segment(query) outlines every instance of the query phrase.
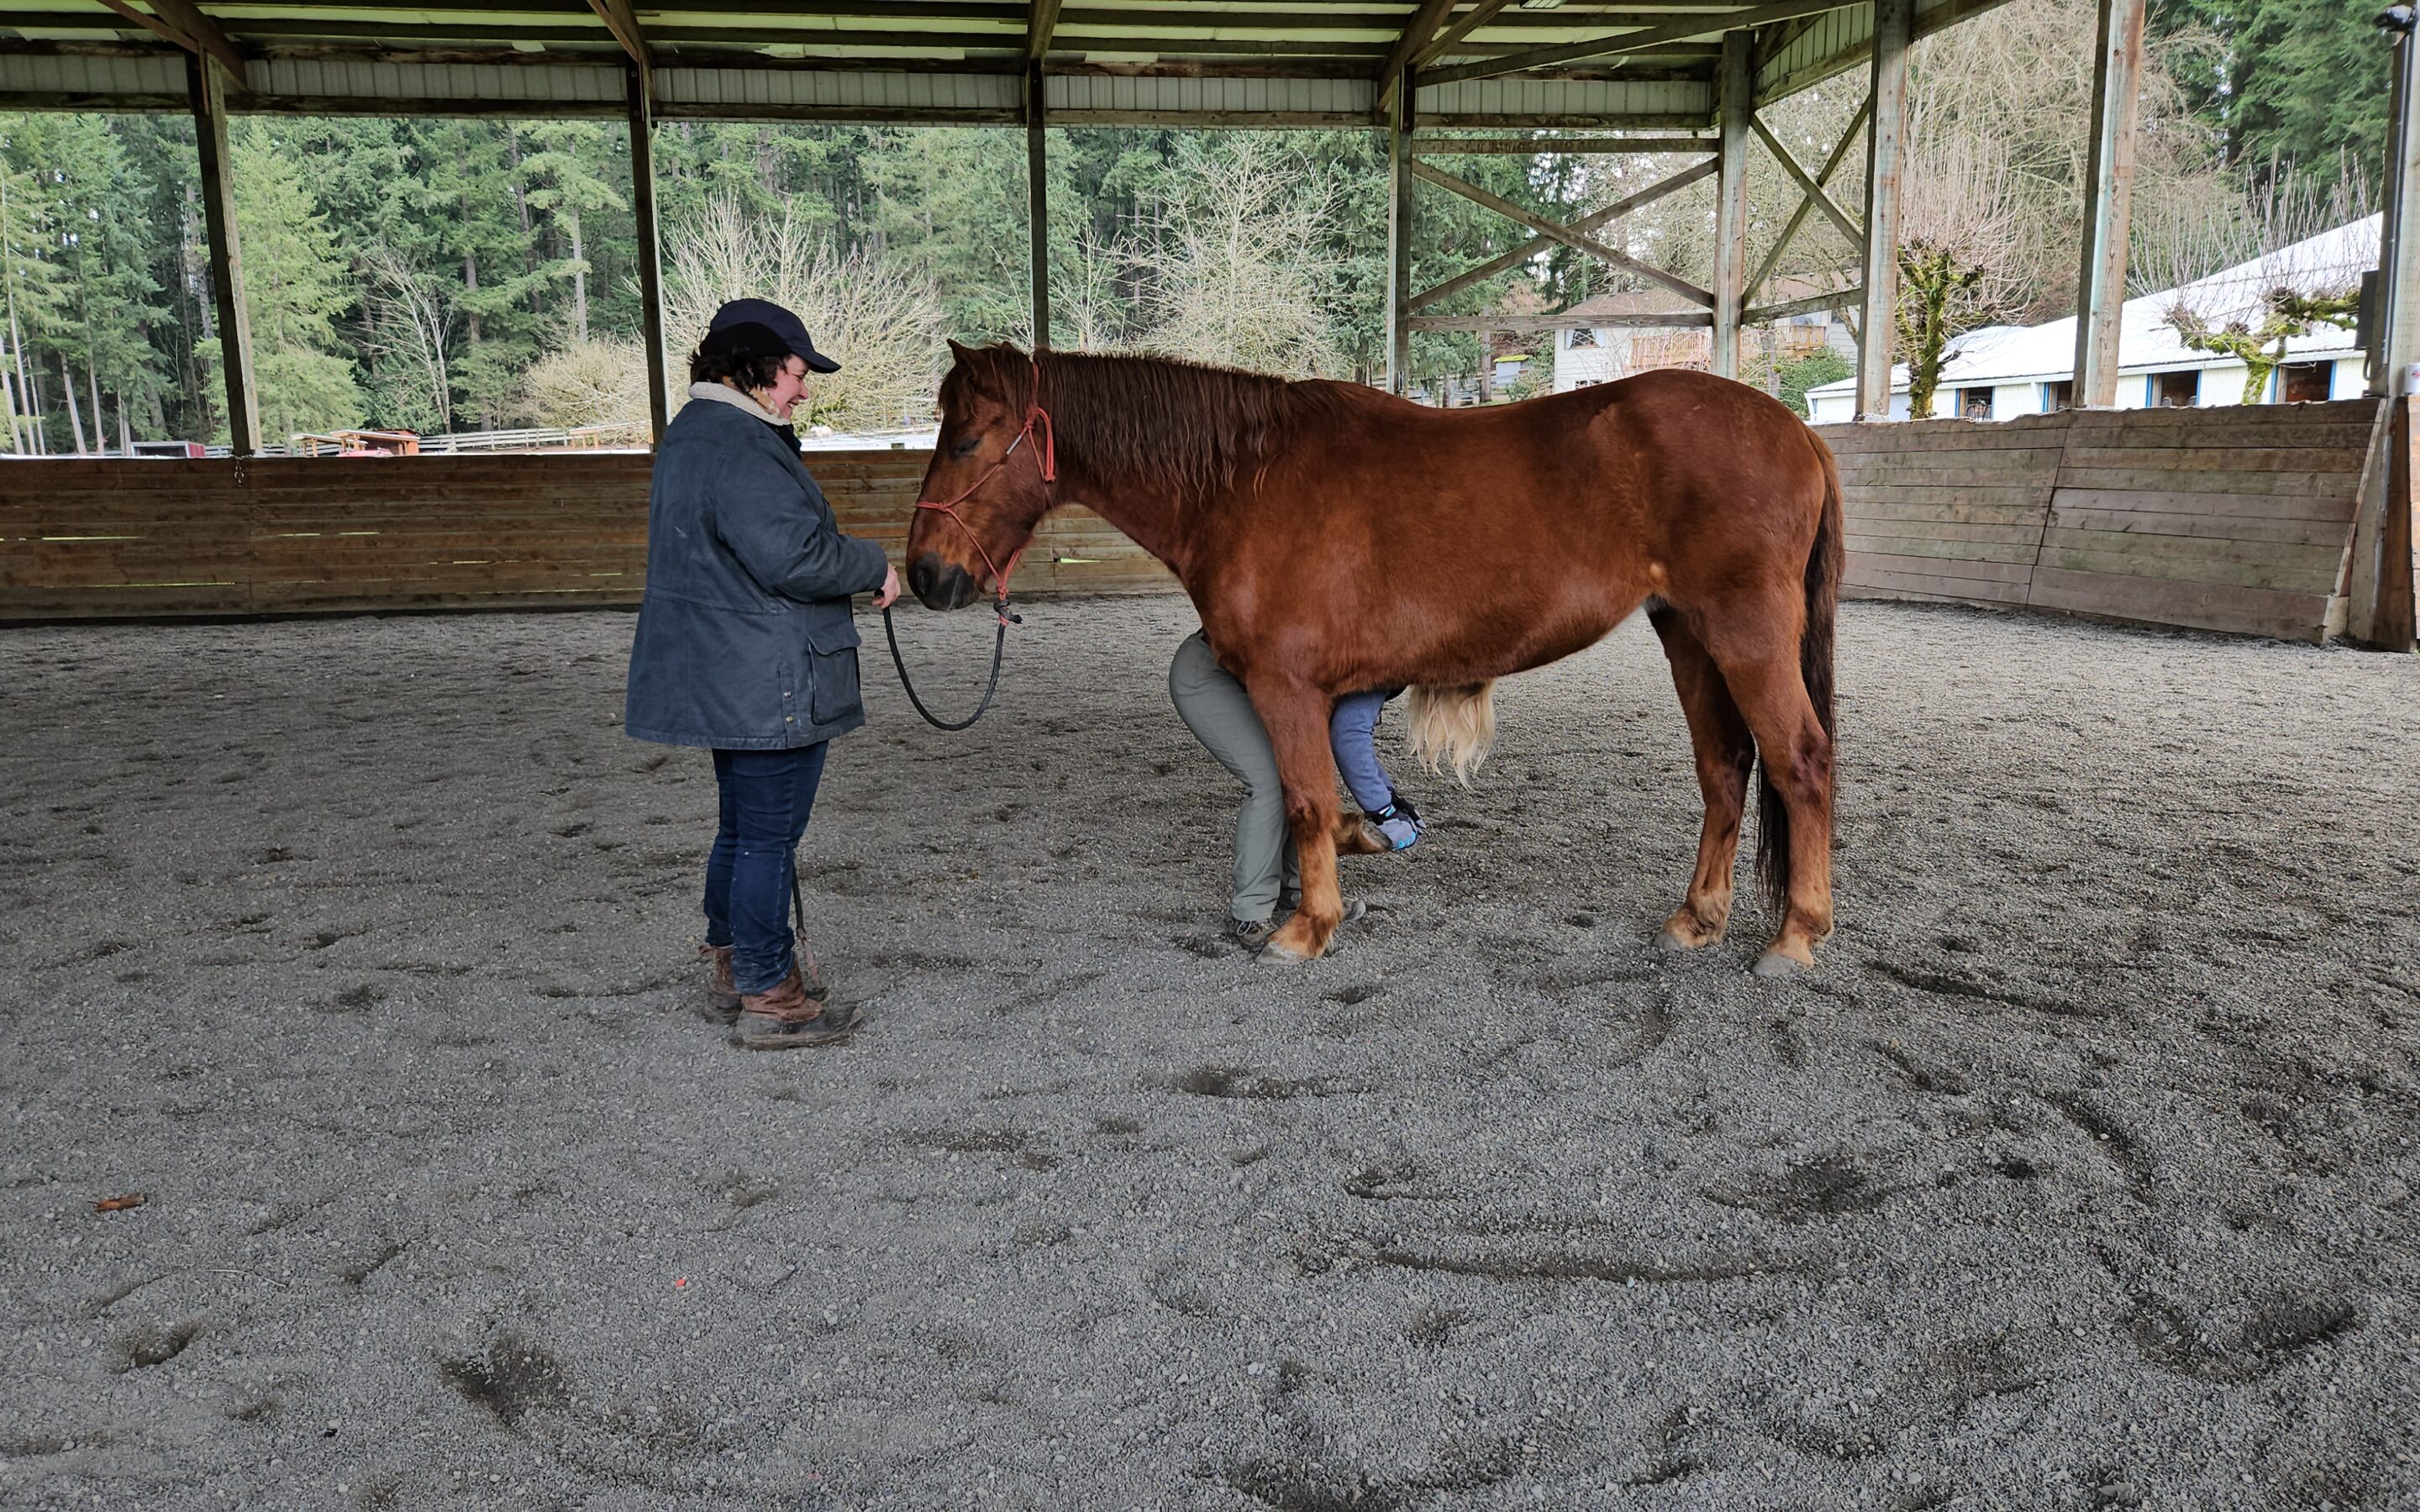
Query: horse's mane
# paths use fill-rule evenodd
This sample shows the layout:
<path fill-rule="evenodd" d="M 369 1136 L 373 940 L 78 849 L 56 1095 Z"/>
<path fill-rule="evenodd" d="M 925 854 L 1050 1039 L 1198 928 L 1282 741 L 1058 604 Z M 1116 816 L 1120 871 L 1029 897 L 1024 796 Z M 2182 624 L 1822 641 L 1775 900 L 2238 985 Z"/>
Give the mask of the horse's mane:
<path fill-rule="evenodd" d="M 1062 450 L 1105 479 L 1140 481 L 1167 489 L 1181 502 L 1195 503 L 1226 492 L 1287 446 L 1303 416 L 1332 385 L 1302 382 L 1173 359 L 1147 356 L 1078 354 L 1039 352 L 1042 403 L 1050 414 Z M 1022 354 L 1010 347 L 986 348 L 1004 393 L 1017 396 L 1033 379 Z"/>

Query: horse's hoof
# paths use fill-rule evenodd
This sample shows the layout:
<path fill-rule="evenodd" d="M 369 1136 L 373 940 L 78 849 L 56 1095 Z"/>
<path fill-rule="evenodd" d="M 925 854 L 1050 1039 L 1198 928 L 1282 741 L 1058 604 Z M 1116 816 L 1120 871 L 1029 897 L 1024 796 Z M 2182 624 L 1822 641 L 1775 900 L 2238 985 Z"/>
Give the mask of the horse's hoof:
<path fill-rule="evenodd" d="M 1255 962 L 1262 965 L 1296 966 L 1308 964 L 1310 958 L 1272 939 L 1255 956 Z"/>
<path fill-rule="evenodd" d="M 1759 957 L 1753 968 L 1753 974 L 1761 978 L 1778 979 L 1811 969 L 1812 960 L 1803 960 L 1788 953 L 1780 947 L 1774 947 L 1767 949 Z"/>
<path fill-rule="evenodd" d="M 1670 952 L 1683 952 L 1697 948 L 1695 943 L 1685 938 L 1668 923 L 1661 930 L 1656 942 L 1660 949 Z"/>

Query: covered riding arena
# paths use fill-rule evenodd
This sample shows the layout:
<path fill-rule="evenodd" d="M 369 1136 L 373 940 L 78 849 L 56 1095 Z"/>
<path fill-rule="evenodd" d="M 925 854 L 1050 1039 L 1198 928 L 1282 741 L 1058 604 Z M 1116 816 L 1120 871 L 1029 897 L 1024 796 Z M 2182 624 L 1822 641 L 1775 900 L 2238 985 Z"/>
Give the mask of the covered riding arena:
<path fill-rule="evenodd" d="M 814 938 L 873 1024 L 836 1052 L 746 1057 L 693 1015 L 695 884 L 715 801 L 702 760 L 626 740 L 616 723 L 644 551 L 644 454 L 349 461 L 282 457 L 11 462 L 0 473 L 0 1008 L 10 1136 L 0 1194 L 0 1504 L 25 1506 L 2402 1508 L 2420 1497 L 2420 779 L 2410 761 L 2416 680 L 2411 645 L 2411 400 L 2324 405 L 1826 427 L 1847 484 L 1853 589 L 1841 621 L 1840 925 L 1813 973 L 1776 985 L 1747 975 L 1763 919 L 1685 959 L 1652 948 L 1693 856 L 1698 800 L 1670 680 L 1644 625 L 1502 687 L 1498 748 L 1468 788 L 1415 778 L 1434 828 L 1416 852 L 1342 863 L 1372 916 L 1310 968 L 1257 967 L 1218 932 L 1233 787 L 1168 708 L 1165 666 L 1195 616 L 1156 568 L 1081 511 L 1046 532 L 998 708 L 962 736 L 926 730 L 882 668 L 865 668 L 870 728 L 838 746 L 802 859 Z M 1975 8 L 1379 4 L 1268 10 L 960 4 L 594 7 L 66 6 L 55 27 L 0 50 L 2 108 L 226 110 L 710 113 L 787 118 L 1384 123 L 1397 133 L 1400 237 L 1431 132 L 1702 136 L 1719 175 L 1756 141 L 1748 102 L 1853 69 L 1872 78 L 1870 151 L 1887 165 L 1908 38 Z M 862 452 L 810 457 L 850 528 L 897 543 L 925 458 Z M 2094 238 L 2123 247 L 2124 68 L 2141 8 L 2112 0 Z M 948 709 L 971 701 L 989 621 L 908 614 L 901 634 Z M 1718 364 L 1760 315 L 1744 227 L 1707 312 Z M 2376 337 L 2384 378 L 2418 358 L 2394 234 Z M 2076 393 L 2095 395 L 2122 271 L 2089 277 Z M 1888 310 L 1888 173 L 1874 173 L 1868 280 L 1849 307 Z"/>

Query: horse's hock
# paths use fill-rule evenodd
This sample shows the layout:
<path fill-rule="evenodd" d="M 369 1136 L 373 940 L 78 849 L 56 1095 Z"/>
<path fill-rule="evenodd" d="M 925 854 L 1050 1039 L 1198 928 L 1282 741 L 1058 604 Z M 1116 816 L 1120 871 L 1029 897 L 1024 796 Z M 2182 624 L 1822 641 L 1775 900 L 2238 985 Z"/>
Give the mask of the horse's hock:
<path fill-rule="evenodd" d="M 1817 427 L 1838 456 L 1849 527 L 1846 594 L 2020 608 L 2308 640 L 2341 632 L 2355 568 L 2353 523 L 2381 401 L 2251 408 L 2068 412 L 1993 424 L 1954 421 Z M 644 585 L 648 455 L 635 452 L 397 459 L 54 460 L 0 470 L 0 620 L 636 604 Z M 1078 506 L 1048 520 L 1018 570 L 1018 594 L 1171 592 L 1174 579 L 1141 549 Z M 846 531 L 878 540 L 896 557 L 929 453 L 842 451 L 807 457 Z"/>

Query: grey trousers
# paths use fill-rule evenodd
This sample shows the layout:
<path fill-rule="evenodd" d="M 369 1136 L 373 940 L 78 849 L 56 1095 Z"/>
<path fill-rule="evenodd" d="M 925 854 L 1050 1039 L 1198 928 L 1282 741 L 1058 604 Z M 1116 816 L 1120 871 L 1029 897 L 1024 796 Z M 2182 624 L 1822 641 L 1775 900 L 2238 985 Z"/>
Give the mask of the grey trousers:
<path fill-rule="evenodd" d="M 1246 786 L 1246 796 L 1237 817 L 1230 915 L 1238 921 L 1269 919 L 1282 898 L 1291 905 L 1301 893 L 1296 858 L 1289 835 L 1277 761 L 1266 733 L 1241 683 L 1218 665 L 1203 635 L 1199 630 L 1180 643 L 1170 668 L 1170 695 L 1178 713 L 1204 748 Z"/>

